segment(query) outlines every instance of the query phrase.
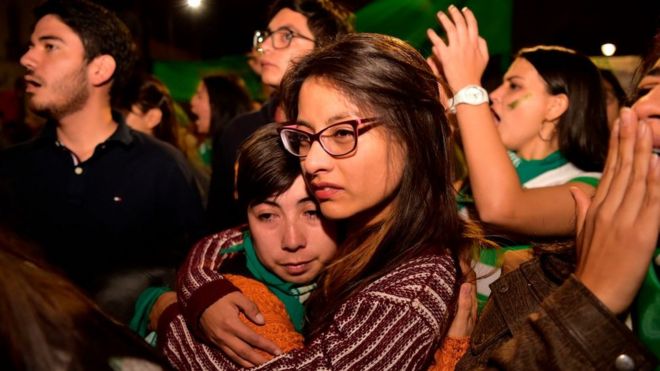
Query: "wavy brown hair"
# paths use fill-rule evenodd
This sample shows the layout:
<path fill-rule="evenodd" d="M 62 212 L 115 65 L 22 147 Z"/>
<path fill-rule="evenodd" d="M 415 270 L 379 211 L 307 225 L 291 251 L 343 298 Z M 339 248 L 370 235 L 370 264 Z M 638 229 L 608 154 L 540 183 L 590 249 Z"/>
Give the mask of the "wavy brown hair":
<path fill-rule="evenodd" d="M 309 319 L 308 334 L 312 336 L 329 324 L 332 316 L 342 303 L 370 283 L 390 272 L 403 262 L 427 254 L 449 254 L 455 258 L 458 275 L 458 257 L 465 258 L 479 238 L 479 231 L 468 227 L 458 214 L 452 182 L 450 129 L 443 108 L 438 100 L 437 80 L 421 55 L 409 45 L 398 39 L 382 35 L 361 33 L 347 35 L 339 40 L 306 56 L 285 75 L 282 86 L 283 102 L 288 118 L 295 120 L 298 115 L 298 101 L 302 83 L 311 78 L 319 78 L 335 87 L 357 106 L 381 118 L 382 123 L 392 140 L 400 145 L 405 155 L 405 163 L 400 185 L 392 196 L 393 211 L 382 221 L 350 235 L 341 244 L 337 259 L 325 271 L 308 306 Z"/>

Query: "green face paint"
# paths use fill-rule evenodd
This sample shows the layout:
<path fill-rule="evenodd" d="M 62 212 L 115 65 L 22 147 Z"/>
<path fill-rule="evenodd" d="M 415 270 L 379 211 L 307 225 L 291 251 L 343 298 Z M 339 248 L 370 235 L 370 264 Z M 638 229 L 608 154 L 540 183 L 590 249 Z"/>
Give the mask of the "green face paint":
<path fill-rule="evenodd" d="M 527 93 L 527 94 L 520 98 L 506 105 L 511 110 L 515 109 L 521 102 L 531 97 L 532 95 L 531 93 Z"/>

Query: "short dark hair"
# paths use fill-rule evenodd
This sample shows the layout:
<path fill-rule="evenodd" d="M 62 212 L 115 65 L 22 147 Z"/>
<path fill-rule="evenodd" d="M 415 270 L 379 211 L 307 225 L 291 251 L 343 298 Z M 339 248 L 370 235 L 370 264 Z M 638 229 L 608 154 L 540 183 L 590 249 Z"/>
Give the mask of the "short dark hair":
<path fill-rule="evenodd" d="M 274 3 L 270 9 L 268 19 L 271 20 L 281 10 L 287 8 L 303 15 L 307 18 L 307 24 L 315 38 L 315 47 L 323 46 L 336 39 L 337 37 L 354 31 L 353 22 L 353 13 L 332 1 L 324 0 L 279 0 Z"/>
<path fill-rule="evenodd" d="M 115 59 L 116 67 L 110 81 L 112 82 L 111 96 L 116 96 L 122 89 L 132 76 L 134 67 L 137 60 L 137 48 L 127 27 L 114 13 L 99 5 L 86 0 L 48 0 L 35 9 L 34 14 L 37 20 L 47 15 L 52 15 L 56 16 L 80 37 L 85 51 L 85 58 L 88 62 L 101 55 L 110 55 Z"/>
<path fill-rule="evenodd" d="M 277 131 L 279 124 L 271 123 L 257 130 L 241 145 L 238 157 L 238 165 L 236 181 L 236 187 L 238 195 L 238 202 L 243 213 L 250 206 L 264 201 L 270 197 L 279 195 L 289 189 L 301 172 L 299 160 L 295 157 L 288 154 L 284 148 Z"/>
<path fill-rule="evenodd" d="M 516 56 L 531 63 L 547 85 L 548 93 L 552 95 L 564 94 L 568 97 L 569 103 L 567 110 L 562 114 L 557 125 L 559 151 L 567 160 L 579 168 L 586 171 L 602 171 L 608 147 L 609 130 L 608 126 L 604 92 L 598 68 L 585 56 L 570 49 L 558 46 L 545 46 L 541 45 L 520 50 Z"/>

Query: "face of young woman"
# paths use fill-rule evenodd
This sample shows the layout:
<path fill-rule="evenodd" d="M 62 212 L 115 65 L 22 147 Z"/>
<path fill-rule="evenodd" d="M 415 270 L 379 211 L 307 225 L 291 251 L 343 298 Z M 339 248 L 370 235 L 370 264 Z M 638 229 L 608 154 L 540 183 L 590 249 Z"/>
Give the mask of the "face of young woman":
<path fill-rule="evenodd" d="M 316 205 L 308 192 L 301 175 L 287 191 L 276 197 L 272 197 L 261 203 L 248 207 L 248 223 L 253 238 L 255 251 L 259 259 L 266 268 L 285 281 L 298 284 L 308 283 L 314 280 L 325 266 L 330 262 L 336 251 L 334 224 L 326 220 L 322 220 Z"/>
<path fill-rule="evenodd" d="M 323 215 L 331 219 L 342 219 L 353 218 L 354 226 L 368 224 L 380 220 L 391 208 L 395 193 L 400 183 L 404 166 L 404 152 L 401 146 L 396 143 L 394 138 L 380 122 L 372 124 L 360 124 L 357 129 L 363 131 L 357 138 L 357 146 L 353 151 L 341 157 L 331 156 L 323 149 L 318 141 L 313 143 L 307 156 L 301 159 L 304 174 L 314 195 L 320 204 Z M 363 111 L 329 83 L 321 79 L 311 78 L 304 82 L 300 91 L 299 102 L 298 129 L 312 133 L 316 133 L 334 123 L 358 118 L 363 119 L 374 116 Z"/>
<path fill-rule="evenodd" d="M 203 81 L 199 83 L 196 92 L 191 99 L 191 111 L 196 117 L 195 123 L 198 133 L 203 134 L 209 134 L 211 122 L 211 113 L 209 97 L 207 89 Z"/>
<path fill-rule="evenodd" d="M 551 97 L 547 90 L 545 82 L 530 62 L 523 58 L 517 58 L 510 67 L 504 77 L 504 82 L 490 94 L 493 112 L 500 136 L 506 148 L 512 150 L 520 152 L 539 144 L 538 141 L 546 141 L 553 136 L 554 124 L 547 121 L 547 112 Z"/>
<path fill-rule="evenodd" d="M 649 125 L 653 133 L 653 144 L 655 149 L 660 148 L 660 58 L 647 74 L 643 77 L 638 85 L 638 98 L 632 107 L 640 120 L 645 120 Z"/>

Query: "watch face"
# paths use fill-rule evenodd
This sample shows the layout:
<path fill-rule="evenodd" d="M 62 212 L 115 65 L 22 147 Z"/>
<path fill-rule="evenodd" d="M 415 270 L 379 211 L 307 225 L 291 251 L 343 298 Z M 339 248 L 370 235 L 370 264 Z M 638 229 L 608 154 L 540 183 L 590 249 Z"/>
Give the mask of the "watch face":
<path fill-rule="evenodd" d="M 471 105 L 478 105 L 489 102 L 488 94 L 485 89 L 479 86 L 475 85 L 470 85 L 460 90 L 454 97 L 449 100 L 450 108 L 447 110 L 455 114 L 456 106 L 464 103 Z"/>
<path fill-rule="evenodd" d="M 488 98 L 483 89 L 478 87 L 470 87 L 466 89 L 465 88 L 463 97 L 462 102 L 475 105 L 487 102 Z"/>
<path fill-rule="evenodd" d="M 483 92 L 479 89 L 477 88 L 471 88 L 466 93 L 466 103 L 478 104 L 483 102 L 484 96 Z"/>

